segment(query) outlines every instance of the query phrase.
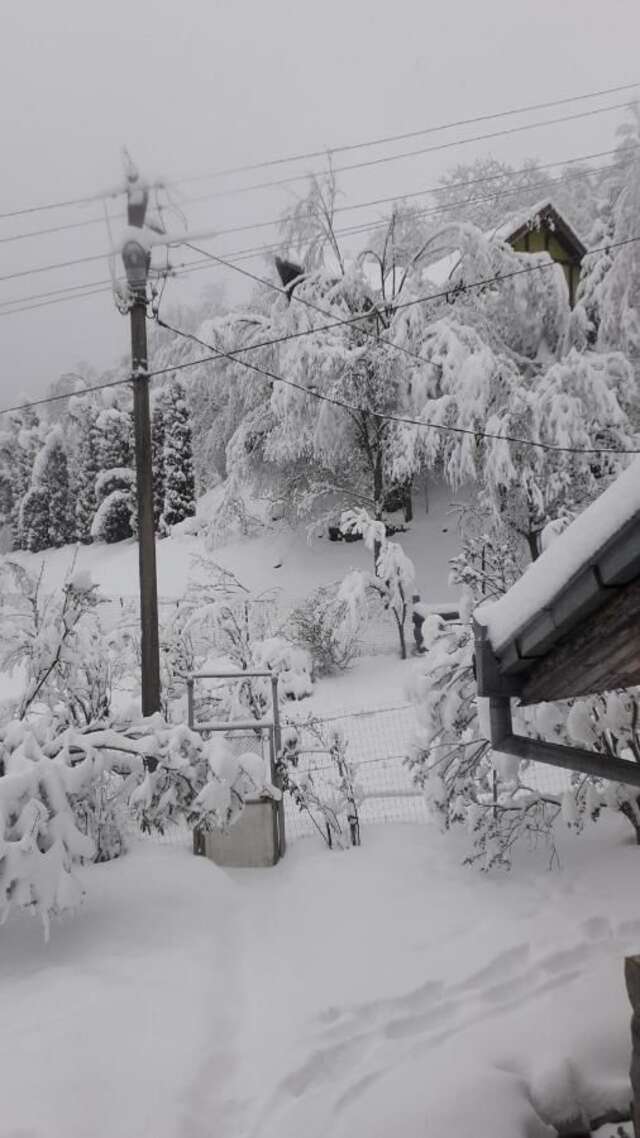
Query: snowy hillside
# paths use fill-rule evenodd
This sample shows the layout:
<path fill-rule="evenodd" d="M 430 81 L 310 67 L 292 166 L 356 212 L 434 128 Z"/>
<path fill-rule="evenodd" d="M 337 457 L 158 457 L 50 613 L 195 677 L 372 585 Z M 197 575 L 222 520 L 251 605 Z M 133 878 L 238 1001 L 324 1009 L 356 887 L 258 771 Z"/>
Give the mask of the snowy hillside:
<path fill-rule="evenodd" d="M 326 525 L 318 528 L 310 539 L 304 524 L 293 530 L 282 523 L 273 523 L 258 537 L 239 538 L 211 549 L 198 537 L 179 532 L 156 543 L 159 596 L 172 599 L 182 596 L 197 558 L 208 557 L 232 572 L 251 590 L 280 589 L 282 607 L 298 602 L 319 585 L 337 581 L 353 568 L 371 568 L 371 558 L 362 541 L 350 543 L 328 541 Z M 446 487 L 436 486 L 430 494 L 428 514 L 420 501 L 416 500 L 416 516 L 408 532 L 396 538 L 416 566 L 416 588 L 426 602 L 457 601 L 459 592 L 448 585 L 449 561 L 460 549 L 456 512 L 451 508 L 455 498 Z M 138 546 L 132 538 L 115 544 L 96 543 L 91 545 L 67 546 L 35 554 L 16 552 L 10 557 L 35 570 L 45 564 L 45 588 L 54 589 L 61 586 L 77 548 L 77 570 L 89 570 L 102 592 L 111 597 L 136 597 L 138 590 Z"/>

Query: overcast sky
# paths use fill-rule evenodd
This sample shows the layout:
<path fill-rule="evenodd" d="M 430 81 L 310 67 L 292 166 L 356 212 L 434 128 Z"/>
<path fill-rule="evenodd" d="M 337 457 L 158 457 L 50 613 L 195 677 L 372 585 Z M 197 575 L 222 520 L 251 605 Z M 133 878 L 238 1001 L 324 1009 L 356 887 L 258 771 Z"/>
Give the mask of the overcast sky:
<path fill-rule="evenodd" d="M 0 213 L 109 190 L 121 180 L 120 149 L 125 142 L 145 174 L 178 182 L 173 191 L 193 232 L 268 221 L 292 203 L 303 183 L 219 196 L 221 192 L 321 166 L 318 160 L 237 176 L 180 183 L 180 179 L 246 163 L 375 138 L 639 80 L 640 2 L 631 0 L 399 0 L 384 4 L 377 0 L 249 0 L 189 0 L 135 3 L 130 0 L 32 0 L 4 4 L 0 53 L 0 131 L 3 153 Z M 13 276 L 0 282 L 1 403 L 39 394 L 63 371 L 112 366 L 128 349 L 127 321 L 116 312 L 109 291 L 8 315 L 6 302 L 81 284 L 101 284 L 108 279 L 107 234 L 100 202 L 0 220 L 0 277 Z M 346 173 L 340 178 L 344 204 L 430 187 L 453 162 L 489 154 L 517 163 L 532 155 L 547 163 L 611 147 L 622 110 Z M 623 101 L 631 96 L 612 95 L 607 98 L 340 156 L 336 164 L 359 161 Z M 168 285 L 166 299 L 172 305 L 218 282 L 238 295 L 231 271 L 215 267 Z M 226 252 L 250 248 L 273 239 L 276 231 L 266 227 L 213 240 L 208 247 Z M 82 221 L 96 223 L 44 237 L 10 241 L 5 238 L 34 229 Z M 94 255 L 98 259 L 64 269 L 14 277 L 33 267 Z M 348 214 L 349 221 L 375 220 L 381 209 L 370 208 Z M 109 206 L 117 236 L 123 199 L 113 199 Z M 172 260 L 180 264 L 194 255 L 176 249 Z M 252 260 L 250 267 L 264 272 L 264 263 Z"/>

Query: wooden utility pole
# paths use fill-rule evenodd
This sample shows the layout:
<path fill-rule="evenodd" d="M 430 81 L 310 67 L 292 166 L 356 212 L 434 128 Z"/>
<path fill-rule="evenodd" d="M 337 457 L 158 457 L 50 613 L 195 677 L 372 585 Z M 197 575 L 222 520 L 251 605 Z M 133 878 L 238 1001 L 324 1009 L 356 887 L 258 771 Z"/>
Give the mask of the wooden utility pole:
<path fill-rule="evenodd" d="M 125 171 L 127 179 L 128 219 L 130 230 L 122 250 L 130 297 L 129 307 L 131 331 L 131 377 L 133 385 L 140 593 L 142 714 L 148 716 L 160 711 L 160 681 L 158 611 L 153 498 L 153 483 L 146 318 L 147 288 L 150 254 L 143 232 L 149 193 L 140 180 L 138 172 L 125 150 Z M 140 229 L 140 239 L 132 230 Z"/>

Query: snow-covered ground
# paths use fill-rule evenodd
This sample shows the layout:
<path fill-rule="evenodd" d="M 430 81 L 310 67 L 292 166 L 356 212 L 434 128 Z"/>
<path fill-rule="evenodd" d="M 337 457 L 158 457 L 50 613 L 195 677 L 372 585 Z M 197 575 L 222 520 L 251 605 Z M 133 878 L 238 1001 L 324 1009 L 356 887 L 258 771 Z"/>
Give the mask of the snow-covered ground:
<path fill-rule="evenodd" d="M 198 558 L 208 557 L 235 574 L 248 589 L 259 591 L 275 588 L 281 590 L 283 606 L 299 602 L 318 586 L 342 579 L 352 569 L 371 569 L 371 556 L 362 541 L 350 543 L 328 541 L 325 525 L 309 540 L 304 525 L 293 530 L 287 526 L 275 524 L 258 536 L 235 539 L 208 551 L 201 537 L 179 533 L 156 543 L 159 596 L 168 600 L 182 596 Z M 408 532 L 396 537 L 416 567 L 416 589 L 424 600 L 436 603 L 458 601 L 458 592 L 448 586 L 449 560 L 460 551 L 456 514 L 452 509 L 453 495 L 445 486 L 436 486 L 430 491 L 428 515 L 419 499 L 415 502 L 416 517 Z M 138 547 L 133 539 L 111 545 L 98 543 L 77 549 L 77 570 L 90 570 L 93 579 L 109 597 L 136 597 L 138 589 Z M 63 583 L 74 555 L 72 546 L 39 554 L 14 553 L 10 556 L 35 570 L 45 563 L 45 587 L 54 589 Z"/>
<path fill-rule="evenodd" d="M 450 1134 L 460 1138 L 538 1138 L 581 1111 L 592 1119 L 628 1105 L 629 1015 L 623 980 L 623 957 L 640 942 L 640 904 L 636 889 L 639 854 L 622 819 L 611 817 L 581 837 L 561 837 L 561 867 L 548 873 L 542 850 L 519 862 L 510 874 L 484 876 L 460 866 L 460 850 L 428 826 L 368 826 L 361 849 L 331 853 L 313 839 L 295 843 L 283 863 L 273 870 L 224 871 L 182 849 L 144 842 L 123 860 L 85 870 L 87 900 L 75 918 L 54 927 L 48 946 L 36 921 L 17 913 L 3 930 L 0 975 L 3 1035 L 1 1135 L 5 1138 L 257 1138 L 412 1138 Z"/>

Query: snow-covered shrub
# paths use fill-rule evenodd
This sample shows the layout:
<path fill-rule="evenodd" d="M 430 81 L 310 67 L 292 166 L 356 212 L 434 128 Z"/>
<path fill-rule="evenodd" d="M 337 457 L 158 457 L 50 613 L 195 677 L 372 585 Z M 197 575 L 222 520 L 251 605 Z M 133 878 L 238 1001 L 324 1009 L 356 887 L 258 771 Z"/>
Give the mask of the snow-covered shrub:
<path fill-rule="evenodd" d="M 426 653 L 421 659 L 420 672 L 413 675 L 411 692 L 418 725 L 408 762 L 416 782 L 423 789 L 431 811 L 444 830 L 456 824 L 466 827 L 470 837 L 469 861 L 476 861 L 484 867 L 509 866 L 515 843 L 545 843 L 553 860 L 555 824 L 559 820 L 579 831 L 588 819 L 596 820 L 605 808 L 620 811 L 630 822 L 640 844 L 640 795 L 636 789 L 573 772 L 568 789 L 561 794 L 542 792 L 531 778 L 531 764 L 493 751 L 488 741 L 488 724 L 485 720 L 486 701 L 478 700 L 473 667 L 474 638 L 469 619 L 474 595 L 497 596 L 507 587 L 515 571 L 515 561 L 510 561 L 509 544 L 501 545 L 487 535 L 480 548 L 467 545 L 466 554 L 455 560 L 454 579 L 467 590 L 461 605 L 462 624 L 450 624 L 433 615 L 423 625 Z M 632 690 L 622 693 L 609 693 L 563 704 L 546 704 L 525 708 L 512 707 L 516 731 L 550 741 L 578 745 L 626 759 L 640 762 L 640 693 Z"/>
<path fill-rule="evenodd" d="M 302 723 L 286 725 L 282 733 L 282 751 L 277 766 L 279 783 L 284 793 L 289 794 L 300 811 L 306 813 L 329 848 L 360 845 L 360 831 L 359 808 L 363 795 L 357 781 L 357 768 L 348 758 L 348 743 L 339 728 L 326 728 L 318 721 L 310 717 Z M 317 772 L 311 766 L 300 762 L 305 753 L 324 758 L 324 770 Z"/>
<path fill-rule="evenodd" d="M 111 543 L 117 542 L 131 536 L 135 529 L 134 509 L 135 475 L 131 468 L 119 467 L 102 471 L 96 479 L 95 496 L 98 506 L 89 532 L 93 539 Z"/>
<path fill-rule="evenodd" d="M 311 659 L 305 649 L 293 644 L 282 636 L 272 636 L 257 642 L 253 648 L 253 664 L 257 670 L 268 670 L 279 678 L 278 689 L 281 697 L 292 700 L 300 700 L 312 694 L 313 687 Z"/>
<path fill-rule="evenodd" d="M 206 741 L 183 726 L 169 727 L 160 716 L 121 725 L 101 724 L 89 731 L 62 726 L 52 714 L 40 716 L 34 724 L 14 719 L 3 725 L 0 735 L 0 915 L 4 919 L 13 908 L 30 908 L 42 917 L 47 935 L 51 918 L 76 907 L 83 893 L 73 866 L 113 852 L 117 834 L 95 834 L 121 803 L 133 811 L 142 829 L 161 829 L 182 817 L 199 825 L 223 827 L 232 824 L 241 812 L 246 794 L 267 794 L 277 798 L 280 793 L 268 783 L 266 769 L 251 756 L 235 757 L 216 741 Z M 108 786 L 109 812 L 99 816 L 86 809 L 87 796 L 93 791 L 94 803 Z"/>
<path fill-rule="evenodd" d="M 379 598 L 385 612 L 390 614 L 398 631 L 401 658 L 406 659 L 407 653 L 405 627 L 415 574 L 414 566 L 399 544 L 388 540 L 384 522 L 373 519 L 364 509 L 344 512 L 341 521 L 343 532 L 354 532 L 362 534 L 366 545 L 374 554 L 375 570 L 373 574 L 355 571 L 346 576 L 338 596 L 343 605 L 343 618 L 348 638 L 354 626 L 364 618 L 366 591 L 373 591 Z"/>
<path fill-rule="evenodd" d="M 43 588 L 43 566 L 37 578 L 19 564 L 8 561 L 3 564 L 0 576 L 5 603 L 0 606 L 0 628 L 2 635 L 0 654 L 0 668 L 10 672 L 22 666 L 25 676 L 24 691 L 15 708 L 16 718 L 23 719 L 36 702 L 57 710 L 69 723 L 86 724 L 106 716 L 110 708 L 112 673 L 109 652 L 97 615 L 100 598 L 88 574 L 75 571 L 73 561 L 62 589 L 48 595 Z"/>
<path fill-rule="evenodd" d="M 358 640 L 364 617 L 364 613 L 360 605 L 349 606 L 347 593 L 338 585 L 320 586 L 312 593 L 290 614 L 289 621 L 293 634 L 307 649 L 311 655 L 315 674 L 321 676 L 345 670 L 358 654 Z"/>

